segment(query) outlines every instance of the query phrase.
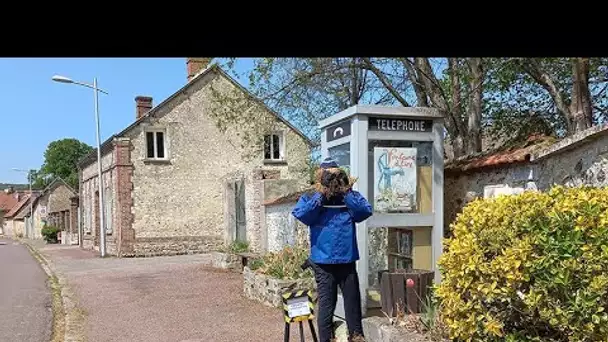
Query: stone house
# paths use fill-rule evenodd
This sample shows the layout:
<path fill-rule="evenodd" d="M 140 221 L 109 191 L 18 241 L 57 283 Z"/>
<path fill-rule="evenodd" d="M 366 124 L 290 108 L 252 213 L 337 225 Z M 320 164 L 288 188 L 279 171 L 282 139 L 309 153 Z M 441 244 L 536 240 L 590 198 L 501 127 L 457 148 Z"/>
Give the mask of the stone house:
<path fill-rule="evenodd" d="M 78 202 L 71 199 L 78 193 L 62 179 L 58 177 L 50 183 L 35 200 L 33 209 L 34 215 L 34 228 L 32 238 L 42 238 L 41 230 L 47 225 L 57 227 L 62 231 L 62 235 L 77 242 L 77 230 L 76 230 L 78 210 Z M 75 232 L 72 235 L 72 226 Z"/>
<path fill-rule="evenodd" d="M 187 80 L 186 85 L 153 108 L 151 97 L 136 96 L 135 122 L 107 140 L 101 145 L 107 254 L 121 256 L 154 255 L 205 252 L 235 240 L 248 241 L 253 250 L 261 249 L 260 222 L 261 186 L 264 179 L 292 179 L 301 184 L 306 182 L 311 143 L 309 139 L 278 114 L 272 111 L 240 85 L 217 65 L 207 66 L 210 59 L 188 58 L 186 62 Z M 79 162 L 79 195 L 81 212 L 80 243 L 83 248 L 98 249 L 99 205 L 97 151 L 93 151 Z"/>
<path fill-rule="evenodd" d="M 0 191 L 0 235 L 5 235 L 3 234 L 9 235 L 4 231 L 6 231 L 5 227 L 6 221 L 4 215 L 8 213 L 19 201 L 19 193 L 14 191 L 13 187 Z"/>
<path fill-rule="evenodd" d="M 544 136 L 532 136 L 524 144 L 492 153 L 449 162 L 445 164 L 444 211 L 444 221 L 448 233 L 448 227 L 467 202 L 477 197 L 492 197 L 502 194 L 513 194 L 528 190 L 545 190 L 556 184 L 571 186 L 581 185 L 608 186 L 608 124 L 593 127 L 567 138 L 560 140 Z"/>
<path fill-rule="evenodd" d="M 5 235 L 19 237 L 17 236 L 28 237 L 29 231 L 30 230 L 26 229 L 29 225 L 29 221 L 25 218 L 29 218 L 30 208 L 30 201 L 32 198 L 36 199 L 37 193 L 30 194 L 29 192 L 22 192 L 20 191 L 13 194 L 17 200 L 17 203 L 3 216 L 3 231 Z"/>

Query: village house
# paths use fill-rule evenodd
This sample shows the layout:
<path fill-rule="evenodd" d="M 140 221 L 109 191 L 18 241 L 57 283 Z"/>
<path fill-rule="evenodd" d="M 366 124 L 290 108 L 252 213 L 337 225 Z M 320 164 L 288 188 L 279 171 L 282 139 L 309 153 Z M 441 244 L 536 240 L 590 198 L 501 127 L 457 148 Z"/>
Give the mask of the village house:
<path fill-rule="evenodd" d="M 5 193 L 13 197 L 13 200 L 4 200 L 10 207 L 10 203 L 14 203 L 10 209 L 3 216 L 3 233 L 8 236 L 19 237 L 29 237 L 31 229 L 31 225 L 29 220 L 30 208 L 30 200 L 36 198 L 37 194 L 35 191 L 31 194 L 27 191 L 17 191 L 11 192 L 10 191 Z"/>
<path fill-rule="evenodd" d="M 42 238 L 41 230 L 46 226 L 53 226 L 61 229 L 64 242 L 78 243 L 77 228 L 78 202 L 72 199 L 78 193 L 73 189 L 61 178 L 57 177 L 49 184 L 35 200 L 33 204 L 34 220 L 34 227 L 31 238 Z M 25 214 L 29 216 L 29 212 Z"/>
<path fill-rule="evenodd" d="M 247 241 L 253 250 L 260 250 L 262 243 L 260 228 L 260 209 L 263 196 L 263 180 L 269 178 L 291 180 L 302 185 L 306 184 L 311 143 L 309 139 L 278 114 L 272 111 L 240 85 L 217 65 L 208 65 L 210 58 L 188 58 L 186 62 L 187 78 L 186 85 L 154 108 L 152 97 L 136 96 L 135 122 L 107 140 L 101 146 L 106 229 L 107 254 L 122 256 L 155 255 L 206 252 L 236 240 Z M 81 212 L 80 243 L 83 248 L 99 249 L 99 205 L 97 151 L 93 151 L 79 162 L 79 197 Z"/>
<path fill-rule="evenodd" d="M 0 235 L 10 235 L 8 229 L 6 220 L 4 216 L 19 202 L 19 192 L 15 192 L 13 188 L 10 187 L 5 189 L 0 192 Z"/>

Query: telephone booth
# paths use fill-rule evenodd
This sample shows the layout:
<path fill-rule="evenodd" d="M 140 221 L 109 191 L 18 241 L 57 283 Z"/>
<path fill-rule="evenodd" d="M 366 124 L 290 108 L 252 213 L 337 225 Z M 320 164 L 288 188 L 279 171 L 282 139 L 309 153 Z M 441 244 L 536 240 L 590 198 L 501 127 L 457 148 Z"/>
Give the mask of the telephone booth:
<path fill-rule="evenodd" d="M 353 187 L 368 199 L 374 210 L 372 217 L 356 226 L 360 259 L 357 263 L 364 314 L 368 307 L 368 290 L 377 284 L 378 273 L 385 270 L 406 269 L 418 269 L 434 271 L 434 282 L 440 282 L 440 275 L 436 268 L 437 261 L 442 252 L 443 222 L 443 167 L 444 153 L 443 146 L 444 132 L 443 117 L 438 110 L 430 108 L 356 105 L 321 121 L 320 126 L 322 131 L 321 144 L 322 157 L 332 156 L 341 166 L 347 167 L 351 175 L 359 178 Z M 343 300 L 340 294 L 334 315 L 344 318 Z"/>

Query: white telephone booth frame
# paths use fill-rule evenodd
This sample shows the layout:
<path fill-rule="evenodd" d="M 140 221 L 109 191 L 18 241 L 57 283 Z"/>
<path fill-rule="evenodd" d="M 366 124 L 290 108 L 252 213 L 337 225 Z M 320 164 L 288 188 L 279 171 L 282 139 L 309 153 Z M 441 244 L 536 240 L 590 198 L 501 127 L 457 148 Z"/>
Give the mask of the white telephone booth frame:
<path fill-rule="evenodd" d="M 371 202 L 369 197 L 368 144 L 369 140 L 392 140 L 401 141 L 432 142 L 432 214 L 409 213 L 405 214 L 375 214 L 367 220 L 357 225 L 357 236 L 360 259 L 357 263 L 364 315 L 367 310 L 367 291 L 369 287 L 368 275 L 369 271 L 368 228 L 379 227 L 432 227 L 431 237 L 432 263 L 436 282 L 440 281 L 440 275 L 436 268 L 438 258 L 442 253 L 443 225 L 444 147 L 444 131 L 443 116 L 438 109 L 422 107 L 393 107 L 369 105 L 356 105 L 323 120 L 319 124 L 321 131 L 321 150 L 322 158 L 328 157 L 331 148 L 348 144 L 350 157 L 349 162 L 351 175 L 359 178 L 353 187 Z M 344 318 L 343 298 L 339 295 L 335 313 L 337 317 Z M 416 129 L 403 128 L 403 122 L 416 122 Z M 395 125 L 399 120 L 403 120 L 401 124 Z M 433 125 L 428 128 L 429 120 Z"/>

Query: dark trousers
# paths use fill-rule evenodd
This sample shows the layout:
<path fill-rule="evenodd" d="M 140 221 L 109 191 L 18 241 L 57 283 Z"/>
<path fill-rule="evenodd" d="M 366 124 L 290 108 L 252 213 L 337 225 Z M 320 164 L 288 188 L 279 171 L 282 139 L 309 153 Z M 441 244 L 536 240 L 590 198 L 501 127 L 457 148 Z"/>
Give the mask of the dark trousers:
<path fill-rule="evenodd" d="M 333 316 L 337 301 L 338 289 L 338 285 L 340 287 L 344 301 L 344 307 L 348 331 L 350 336 L 354 334 L 359 334 L 363 336 L 361 301 L 358 275 L 356 269 L 355 262 L 346 264 L 315 264 L 310 262 L 315 274 L 318 296 L 318 310 L 317 314 L 319 335 L 320 342 L 329 342 L 333 336 Z"/>

